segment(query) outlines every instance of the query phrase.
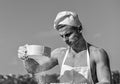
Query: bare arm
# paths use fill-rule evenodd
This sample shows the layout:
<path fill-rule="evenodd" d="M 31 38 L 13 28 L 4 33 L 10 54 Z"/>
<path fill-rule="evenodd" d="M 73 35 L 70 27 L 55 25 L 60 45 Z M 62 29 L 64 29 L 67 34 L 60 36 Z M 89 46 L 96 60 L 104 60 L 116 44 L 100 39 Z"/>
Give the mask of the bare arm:
<path fill-rule="evenodd" d="M 32 66 L 30 66 L 32 68 L 32 66 L 34 67 L 34 71 L 36 66 L 36 72 L 46 71 L 46 70 L 49 70 L 56 66 L 56 65 L 58 65 L 58 57 L 60 57 L 62 53 L 63 54 L 64 49 L 66 49 L 66 48 L 58 48 L 52 51 L 51 53 L 51 57 L 49 59 L 47 59 L 47 61 L 45 59 L 47 58 L 44 58 L 45 61 L 42 62 L 42 64 L 40 63 L 41 65 L 39 65 L 37 63 L 32 61 L 32 63 L 31 63 L 28 60 L 25 60 L 25 62 L 26 64 L 32 64 Z M 39 57 L 40 60 L 39 60 L 41 62 L 42 59 Z M 35 61 L 35 60 L 34 60 Z M 29 63 L 28 62 L 29 62 Z M 44 62 L 44 63 L 43 63 Z M 32 63 L 33 63 L 33 64 Z M 34 65 L 35 64 L 35 65 Z"/>
<path fill-rule="evenodd" d="M 110 69 L 109 58 L 106 52 L 104 52 L 106 51 L 102 49 L 98 49 L 97 51 L 96 49 L 96 55 L 95 53 L 96 56 L 95 61 L 96 59 L 96 64 L 97 68 L 96 66 L 97 71 L 97 75 L 98 79 L 99 82 L 96 84 L 111 84 L 111 73 Z"/>
<path fill-rule="evenodd" d="M 57 64 L 58 66 L 58 60 L 54 58 L 50 58 L 50 60 L 44 64 L 43 63 L 42 68 L 43 70 L 41 71 L 44 71 L 49 70 L 56 66 Z M 40 68 L 41 68 L 41 67 L 40 66 Z"/>
<path fill-rule="evenodd" d="M 25 68 L 29 73 L 36 73 L 48 70 L 52 68 L 57 65 L 57 60 L 55 59 L 50 58 L 50 59 L 43 64 L 42 65 L 37 62 L 35 62 L 37 61 L 31 58 L 27 58 L 29 59 L 23 61 Z"/>
<path fill-rule="evenodd" d="M 57 56 L 58 55 L 54 53 L 56 53 L 56 49 L 55 48 L 54 52 L 51 53 L 51 57 L 43 56 L 34 56 L 30 57 L 32 56 L 29 57 L 27 54 L 26 56 L 27 50 L 25 44 L 24 46 L 20 46 L 18 49 L 18 58 L 20 58 L 23 62 L 25 69 L 30 73 L 36 73 L 47 70 L 51 69 L 53 67 L 58 64 Z M 57 53 L 59 51 L 57 48 Z"/>
<path fill-rule="evenodd" d="M 51 53 L 51 57 L 49 61 L 45 64 L 43 66 L 47 67 L 46 68 L 45 70 L 48 70 L 59 64 L 58 59 L 59 57 L 60 59 L 62 55 L 63 57 L 64 51 L 67 49 L 63 47 L 59 48 L 58 48 L 52 51 Z"/>
<path fill-rule="evenodd" d="M 51 52 L 51 56 L 50 60 L 43 65 L 44 66 L 45 66 L 44 70 L 48 70 L 59 64 L 58 61 L 58 57 L 61 56 L 62 53 L 61 53 L 64 48 L 58 48 L 56 49 Z"/>

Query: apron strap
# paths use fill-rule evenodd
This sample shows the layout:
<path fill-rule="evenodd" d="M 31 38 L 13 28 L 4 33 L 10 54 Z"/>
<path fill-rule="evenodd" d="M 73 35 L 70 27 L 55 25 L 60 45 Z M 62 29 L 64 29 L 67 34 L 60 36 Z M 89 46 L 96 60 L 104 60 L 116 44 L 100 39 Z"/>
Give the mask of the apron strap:
<path fill-rule="evenodd" d="M 62 62 L 61 68 L 60 75 L 61 76 L 63 72 L 63 68 L 65 68 L 63 66 L 67 57 L 67 56 L 69 52 L 69 47 L 66 51 L 64 58 Z"/>
<path fill-rule="evenodd" d="M 87 50 L 87 63 L 89 70 L 90 75 L 89 73 L 90 76 L 91 84 L 94 84 L 94 82 L 92 78 L 92 74 L 90 66 L 90 54 L 88 44 L 86 42 Z"/>

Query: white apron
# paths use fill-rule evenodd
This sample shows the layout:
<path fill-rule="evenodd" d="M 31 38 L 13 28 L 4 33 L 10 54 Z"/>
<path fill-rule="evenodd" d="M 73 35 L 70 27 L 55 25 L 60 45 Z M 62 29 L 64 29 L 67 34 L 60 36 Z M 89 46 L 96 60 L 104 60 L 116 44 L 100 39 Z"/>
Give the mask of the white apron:
<path fill-rule="evenodd" d="M 66 65 L 64 64 L 69 52 L 69 48 L 66 52 L 65 56 L 63 60 L 61 68 L 60 77 L 58 78 L 61 78 L 65 73 L 69 79 L 70 76 L 72 76 L 72 78 L 68 80 L 72 80 L 68 82 L 67 80 L 65 83 L 72 84 L 94 84 L 92 79 L 90 67 L 90 59 L 88 49 L 87 50 L 87 66 L 84 66 L 80 67 L 82 66 L 78 67 L 72 67 L 68 65 Z M 70 70 L 71 72 L 72 70 L 76 73 L 71 75 L 69 74 L 68 74 Z M 76 75 L 78 77 L 76 80 Z M 75 82 L 75 81 L 79 81 L 80 82 Z M 63 78 L 64 79 L 67 77 Z"/>

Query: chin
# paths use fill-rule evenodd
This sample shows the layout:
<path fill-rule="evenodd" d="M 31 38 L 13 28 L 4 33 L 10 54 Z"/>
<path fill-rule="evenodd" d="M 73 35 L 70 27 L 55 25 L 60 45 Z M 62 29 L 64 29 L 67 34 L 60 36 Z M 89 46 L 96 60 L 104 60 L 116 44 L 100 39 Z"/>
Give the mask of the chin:
<path fill-rule="evenodd" d="M 73 47 L 74 47 L 74 44 L 70 43 L 72 44 L 67 44 L 68 46 Z"/>
<path fill-rule="evenodd" d="M 66 42 L 67 45 L 71 47 L 75 46 L 76 42 Z"/>
<path fill-rule="evenodd" d="M 77 47 L 73 44 L 73 45 L 70 46 L 73 48 Z"/>

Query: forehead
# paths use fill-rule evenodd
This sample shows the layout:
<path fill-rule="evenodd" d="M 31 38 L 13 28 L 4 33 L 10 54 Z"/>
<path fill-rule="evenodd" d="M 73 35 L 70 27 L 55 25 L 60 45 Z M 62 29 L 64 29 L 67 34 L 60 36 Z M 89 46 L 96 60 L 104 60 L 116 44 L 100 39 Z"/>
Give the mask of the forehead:
<path fill-rule="evenodd" d="M 71 32 L 75 31 L 75 28 L 71 26 L 65 26 L 61 28 L 58 30 L 61 34 L 61 32 L 66 33 L 67 32 Z"/>

